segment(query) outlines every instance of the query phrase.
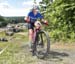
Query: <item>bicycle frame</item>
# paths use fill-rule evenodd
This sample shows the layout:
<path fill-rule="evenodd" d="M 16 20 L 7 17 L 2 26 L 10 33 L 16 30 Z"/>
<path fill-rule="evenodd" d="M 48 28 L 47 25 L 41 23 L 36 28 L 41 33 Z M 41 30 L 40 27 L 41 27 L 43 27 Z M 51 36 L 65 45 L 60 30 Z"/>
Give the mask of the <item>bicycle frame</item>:
<path fill-rule="evenodd" d="M 38 28 L 37 30 L 35 26 L 34 30 L 33 41 L 34 43 L 35 41 L 36 34 L 42 30 L 42 25 Z M 43 24 L 45 23 L 41 22 L 41 24 Z M 39 20 L 39 22 L 40 22 L 40 21 Z"/>
<path fill-rule="evenodd" d="M 42 34 L 46 35 L 47 41 L 47 43 L 46 54 L 49 50 L 50 46 L 49 42 L 50 43 L 49 37 L 48 36 L 44 30 L 43 31 L 42 26 L 39 26 L 41 27 L 37 29 L 35 26 L 34 28 L 33 32 L 34 30 L 33 39 L 33 49 L 32 54 L 34 55 L 38 55 L 37 50 L 38 52 L 38 46 L 40 49 L 40 45 L 43 49 L 44 45 L 43 41 L 44 43 L 43 39 L 44 41 Z M 42 24 L 44 24 L 43 22 Z"/>
<path fill-rule="evenodd" d="M 39 29 L 34 29 L 33 41 L 35 43 L 36 38 L 36 34 L 41 30 Z"/>

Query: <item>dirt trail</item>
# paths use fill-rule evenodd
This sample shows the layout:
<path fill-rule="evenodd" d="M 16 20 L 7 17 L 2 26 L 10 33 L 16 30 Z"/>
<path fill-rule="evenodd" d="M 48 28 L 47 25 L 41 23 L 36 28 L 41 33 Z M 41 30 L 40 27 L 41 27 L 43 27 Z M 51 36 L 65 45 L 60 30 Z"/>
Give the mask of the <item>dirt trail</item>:
<path fill-rule="evenodd" d="M 28 46 L 26 45 L 21 46 L 22 50 L 20 51 L 22 55 L 18 55 L 21 56 L 25 56 L 25 58 L 23 59 L 21 60 L 23 60 L 26 59 L 25 60 L 27 63 L 28 64 L 75 64 L 75 51 L 74 47 L 75 49 L 75 44 L 70 44 L 72 45 L 67 44 L 63 45 L 65 44 L 52 44 L 51 46 L 51 50 L 47 57 L 46 57 L 43 59 L 33 58 L 35 57 L 31 56 L 31 54 L 28 50 Z M 29 59 L 29 60 L 28 61 L 28 59 Z"/>
<path fill-rule="evenodd" d="M 14 43 L 11 43 L 10 47 L 7 49 L 6 53 L 3 53 L 1 56 L 3 55 L 2 59 L 0 56 L 0 64 L 75 64 L 75 43 L 71 44 L 64 44 L 58 43 L 60 44 L 56 43 L 52 44 L 51 46 L 51 50 L 48 55 L 47 57 L 46 55 L 46 57 L 42 59 L 38 59 L 37 57 L 32 56 L 31 52 L 29 52 L 29 48 L 28 43 L 18 41 L 20 42 L 16 43 L 15 42 L 15 46 Z"/>
<path fill-rule="evenodd" d="M 10 42 L 11 46 L 9 46 L 5 52 L 1 55 L 0 60 L 0 64 L 75 64 L 75 43 L 69 43 L 65 44 L 59 43 L 55 43 L 51 44 L 51 49 L 48 55 L 47 57 L 46 55 L 46 57 L 42 59 L 38 59 L 37 57 L 32 56 L 32 55 L 29 51 L 28 43 L 24 42 L 28 40 L 22 40 L 24 41 L 20 40 L 24 38 L 26 39 L 26 38 L 28 34 L 29 33 L 16 33 L 22 35 L 22 36 L 17 37 L 16 35 L 14 39 L 13 37 L 11 41 L 10 39 L 11 44 Z M 3 58 L 2 56 L 3 54 Z"/>

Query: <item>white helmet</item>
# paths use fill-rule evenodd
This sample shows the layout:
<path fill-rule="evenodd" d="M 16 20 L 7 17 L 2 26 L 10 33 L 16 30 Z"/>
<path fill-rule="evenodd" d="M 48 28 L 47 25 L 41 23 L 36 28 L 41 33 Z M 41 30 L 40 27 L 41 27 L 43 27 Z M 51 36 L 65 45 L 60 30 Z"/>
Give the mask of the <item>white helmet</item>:
<path fill-rule="evenodd" d="M 32 11 L 34 9 L 39 10 L 39 7 L 37 6 L 33 6 Z"/>

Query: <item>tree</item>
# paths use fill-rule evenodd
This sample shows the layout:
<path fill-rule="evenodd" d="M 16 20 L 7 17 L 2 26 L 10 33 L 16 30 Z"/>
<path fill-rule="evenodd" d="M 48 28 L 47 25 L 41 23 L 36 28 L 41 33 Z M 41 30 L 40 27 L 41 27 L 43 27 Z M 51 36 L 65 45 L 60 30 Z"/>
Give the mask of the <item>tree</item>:
<path fill-rule="evenodd" d="M 0 21 L 4 21 L 4 19 L 0 14 Z"/>
<path fill-rule="evenodd" d="M 54 40 L 58 39 L 61 40 L 72 39 L 70 40 L 75 39 L 75 0 L 56 0 L 52 3 L 50 3 L 50 0 L 42 0 L 43 4 L 47 5 L 46 6 L 45 13 L 44 14 L 45 18 L 49 20 L 49 27 L 46 29 L 50 30 L 50 34 L 52 38 L 53 36 Z M 41 9 L 43 9 L 42 6 Z"/>
<path fill-rule="evenodd" d="M 6 26 L 9 22 L 7 19 L 2 16 L 0 16 L 0 27 Z"/>

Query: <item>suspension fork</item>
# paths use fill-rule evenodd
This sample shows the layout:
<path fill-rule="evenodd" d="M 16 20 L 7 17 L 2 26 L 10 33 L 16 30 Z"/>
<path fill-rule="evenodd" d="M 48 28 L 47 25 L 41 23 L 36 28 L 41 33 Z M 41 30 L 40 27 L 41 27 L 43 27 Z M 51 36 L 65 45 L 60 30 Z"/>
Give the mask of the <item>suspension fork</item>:
<path fill-rule="evenodd" d="M 33 43 L 35 43 L 36 37 L 36 30 L 34 30 L 33 39 Z"/>
<path fill-rule="evenodd" d="M 40 44 L 44 46 L 42 34 L 42 32 L 40 36 L 41 38 L 41 43 Z"/>
<path fill-rule="evenodd" d="M 34 29 L 33 40 L 33 53 L 35 53 L 36 49 L 36 48 L 37 42 L 36 44 L 37 38 L 36 40 L 37 35 L 37 31 L 38 30 Z"/>

